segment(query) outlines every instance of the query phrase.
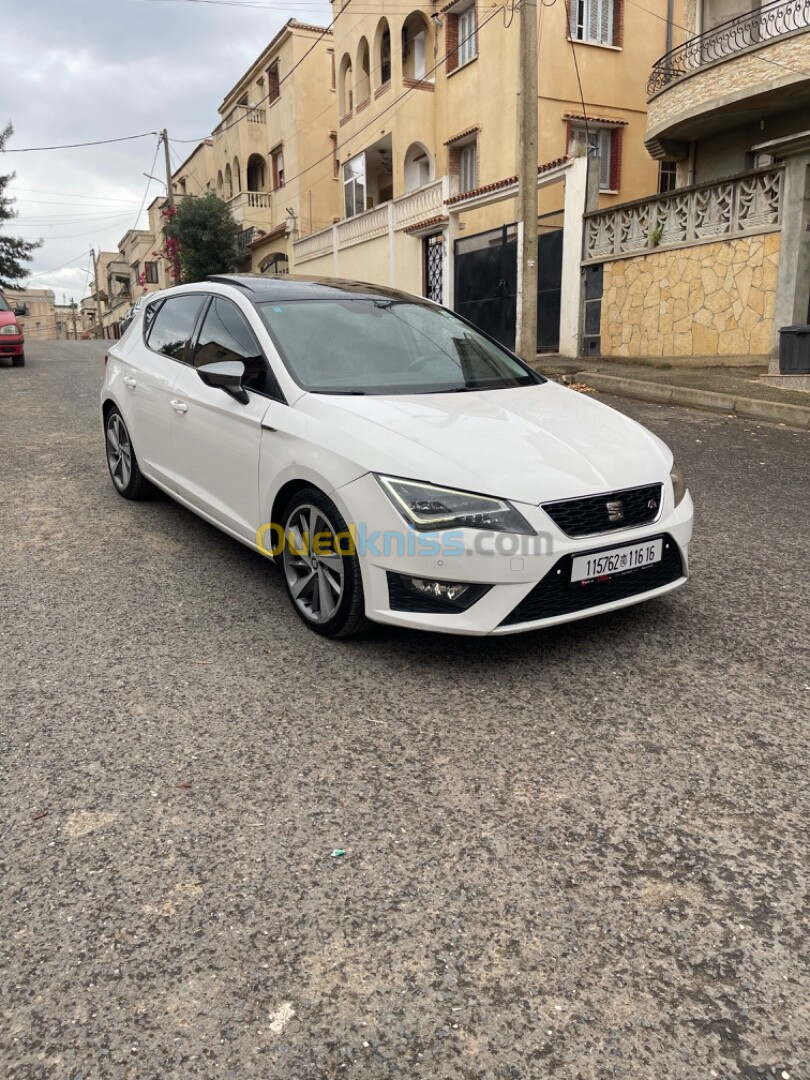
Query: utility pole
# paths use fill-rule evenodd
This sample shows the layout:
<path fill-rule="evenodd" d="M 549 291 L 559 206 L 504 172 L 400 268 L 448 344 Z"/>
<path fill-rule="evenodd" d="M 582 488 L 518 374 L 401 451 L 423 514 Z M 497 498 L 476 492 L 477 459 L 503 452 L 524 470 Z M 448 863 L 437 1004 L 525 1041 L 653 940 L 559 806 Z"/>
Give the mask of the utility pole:
<path fill-rule="evenodd" d="M 518 297 L 518 317 L 516 353 L 528 361 L 535 359 L 537 348 L 537 209 L 538 129 L 538 67 L 537 0 L 520 0 L 520 108 L 519 217 L 522 227 L 520 291 Z"/>
<path fill-rule="evenodd" d="M 95 337 L 103 337 L 101 306 L 101 292 L 98 281 L 98 269 L 94 249 L 91 248 L 91 257 L 93 264 L 94 281 L 96 296 L 96 327 Z"/>
<path fill-rule="evenodd" d="M 174 210 L 175 203 L 173 190 L 168 136 L 167 129 L 162 129 L 161 138 L 163 142 L 166 174 L 166 181 L 169 210 Z"/>

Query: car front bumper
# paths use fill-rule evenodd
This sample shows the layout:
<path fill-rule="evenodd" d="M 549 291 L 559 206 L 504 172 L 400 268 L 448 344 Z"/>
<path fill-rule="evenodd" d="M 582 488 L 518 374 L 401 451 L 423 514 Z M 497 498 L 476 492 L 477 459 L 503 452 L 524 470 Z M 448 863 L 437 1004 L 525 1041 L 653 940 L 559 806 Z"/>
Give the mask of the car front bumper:
<path fill-rule="evenodd" d="M 666 594 L 686 582 L 688 574 L 688 551 L 692 530 L 693 508 L 689 492 L 675 508 L 671 484 L 664 484 L 663 505 L 658 520 L 648 525 L 574 540 L 561 532 L 539 506 L 512 503 L 538 533 L 530 537 L 462 529 L 424 535 L 410 530 L 371 475 L 366 475 L 332 494 L 347 521 L 353 526 L 361 568 L 367 616 L 373 621 L 439 632 L 473 635 L 510 634 L 584 618 Z M 662 565 L 657 573 L 652 567 L 611 576 L 586 586 L 570 585 L 570 562 L 574 556 L 612 549 L 662 537 Z M 401 610 L 396 588 L 391 589 L 391 575 L 490 586 L 483 596 L 464 611 L 442 610 L 437 602 L 432 611 Z M 374 521 L 373 531 L 365 522 Z"/>
<path fill-rule="evenodd" d="M 23 354 L 24 350 L 24 337 L 6 336 L 0 335 L 0 356 L 19 356 Z"/>

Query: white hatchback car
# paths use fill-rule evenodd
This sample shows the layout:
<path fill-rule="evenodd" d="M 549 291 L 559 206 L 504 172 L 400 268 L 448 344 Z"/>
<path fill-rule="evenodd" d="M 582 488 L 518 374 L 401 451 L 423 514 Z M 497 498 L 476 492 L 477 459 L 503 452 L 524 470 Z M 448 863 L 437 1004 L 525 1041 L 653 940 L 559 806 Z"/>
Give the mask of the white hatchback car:
<path fill-rule="evenodd" d="M 667 445 L 633 420 L 588 397 L 547 380 L 460 317 L 429 301 L 384 288 L 343 281 L 227 275 L 157 293 L 139 310 L 125 336 L 109 350 L 100 402 L 108 465 L 116 490 L 127 499 L 141 498 L 153 484 L 233 537 L 280 562 L 292 606 L 310 628 L 328 636 L 348 635 L 370 621 L 463 634 L 510 633 L 572 620 L 662 595 L 685 583 L 694 508 Z"/>

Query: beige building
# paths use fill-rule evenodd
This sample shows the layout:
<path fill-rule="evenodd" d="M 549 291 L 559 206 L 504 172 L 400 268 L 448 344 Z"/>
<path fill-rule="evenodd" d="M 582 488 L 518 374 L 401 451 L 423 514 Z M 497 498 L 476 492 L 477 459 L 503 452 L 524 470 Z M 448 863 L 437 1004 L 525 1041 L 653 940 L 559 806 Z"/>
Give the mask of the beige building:
<path fill-rule="evenodd" d="M 338 17 L 333 33 L 337 72 L 338 146 L 341 222 L 298 240 L 294 262 L 300 272 L 341 275 L 388 283 L 443 300 L 510 345 L 514 340 L 518 283 L 517 175 L 519 156 L 519 19 L 505 20 L 503 11 L 468 0 L 448 4 L 416 3 L 410 12 L 392 3 L 373 13 L 347 11 Z M 597 159 L 594 200 L 604 207 L 649 193 L 670 178 L 644 150 L 646 72 L 669 43 L 666 0 L 650 0 L 648 13 L 625 8 L 625 0 L 573 0 L 570 18 L 565 4 L 539 5 L 539 152 L 540 318 L 538 347 L 576 352 L 579 331 L 577 314 L 561 327 L 562 292 L 579 311 L 578 225 L 585 207 L 585 188 L 570 162 L 587 147 Z M 676 0 L 674 23 L 683 24 L 681 0 Z"/>
<path fill-rule="evenodd" d="M 17 317 L 16 321 L 21 327 L 27 341 L 43 341 L 56 340 L 65 334 L 58 331 L 62 328 L 63 317 L 57 318 L 54 290 L 46 289 L 10 288 L 4 290 L 5 298 L 12 309 L 20 308 L 25 310 L 25 314 Z"/>
<path fill-rule="evenodd" d="M 762 361 L 777 354 L 780 328 L 810 322 L 810 8 L 784 0 L 755 5 L 751 0 L 688 0 L 687 21 L 694 35 L 656 60 L 649 71 L 646 143 L 650 152 L 676 175 L 677 188 L 667 195 L 623 205 L 587 218 L 585 260 L 590 289 L 591 351 L 611 356 L 676 356 L 712 363 Z"/>
<path fill-rule="evenodd" d="M 84 325 L 87 329 L 92 317 L 93 330 L 97 329 L 99 308 L 103 336 L 107 338 L 119 337 L 119 324 L 137 298 L 170 285 L 168 266 L 162 252 L 163 245 L 161 212 L 166 200 L 162 197 L 154 200 L 148 209 L 149 228 L 145 230 L 131 229 L 120 239 L 117 252 L 98 252 L 95 263 L 95 283 L 90 294 L 87 307 L 81 302 L 85 312 Z"/>
<path fill-rule="evenodd" d="M 172 178 L 175 195 L 194 197 L 212 191 L 225 200 L 241 229 L 242 269 L 260 272 L 286 272 L 291 255 L 290 242 L 301 232 L 308 233 L 331 223 L 339 211 L 338 184 L 335 178 L 335 94 L 331 32 L 290 19 L 226 96 L 218 109 L 221 119 L 210 139 L 198 145 Z"/>

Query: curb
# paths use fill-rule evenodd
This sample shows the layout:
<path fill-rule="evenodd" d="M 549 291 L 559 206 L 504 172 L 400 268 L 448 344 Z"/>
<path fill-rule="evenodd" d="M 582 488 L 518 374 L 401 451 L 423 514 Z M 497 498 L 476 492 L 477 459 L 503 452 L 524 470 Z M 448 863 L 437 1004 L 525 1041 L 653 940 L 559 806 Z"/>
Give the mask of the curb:
<path fill-rule="evenodd" d="M 630 398 L 656 403 L 683 406 L 726 413 L 734 413 L 741 417 L 783 424 L 810 431 L 810 408 L 786 403 L 748 398 L 693 388 L 654 383 L 596 372 L 580 371 L 575 376 L 576 380 L 599 390 Z"/>

